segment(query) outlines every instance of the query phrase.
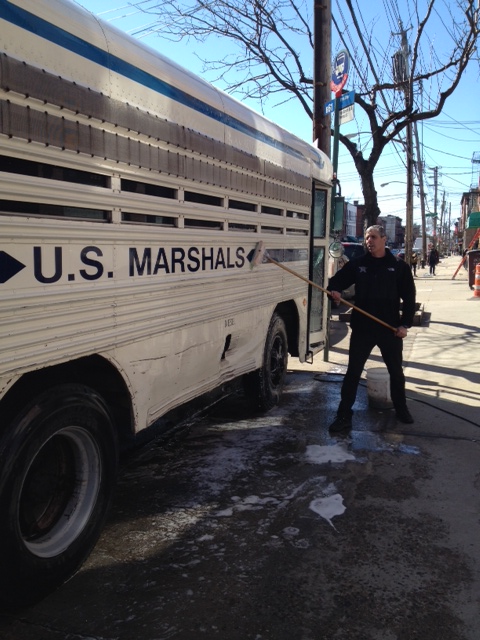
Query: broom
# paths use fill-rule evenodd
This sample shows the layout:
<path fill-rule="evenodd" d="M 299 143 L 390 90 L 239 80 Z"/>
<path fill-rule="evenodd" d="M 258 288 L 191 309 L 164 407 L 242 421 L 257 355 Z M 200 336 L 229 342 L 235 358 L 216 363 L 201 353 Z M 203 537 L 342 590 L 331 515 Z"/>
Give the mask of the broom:
<path fill-rule="evenodd" d="M 256 266 L 260 264 L 265 260 L 277 266 L 323 292 L 332 298 L 331 292 L 310 280 L 302 275 L 270 257 L 267 252 L 263 241 L 260 241 L 257 245 L 250 260 L 250 266 L 252 269 Z M 348 306 L 378 323 L 391 330 L 396 334 L 397 333 L 397 329 L 382 320 L 342 298 L 340 298 L 340 302 L 342 302 Z"/>

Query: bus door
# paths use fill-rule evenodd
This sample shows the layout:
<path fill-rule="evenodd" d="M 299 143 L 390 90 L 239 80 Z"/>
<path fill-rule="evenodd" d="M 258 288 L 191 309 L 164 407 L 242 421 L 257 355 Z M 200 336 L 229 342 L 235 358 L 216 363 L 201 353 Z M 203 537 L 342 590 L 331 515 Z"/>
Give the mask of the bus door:
<path fill-rule="evenodd" d="M 328 192 L 328 188 L 315 185 L 313 191 L 313 199 L 311 225 L 310 268 L 310 280 L 322 287 L 326 288 L 326 270 L 327 266 L 326 245 L 326 239 Z M 326 294 L 310 285 L 309 326 L 309 344 L 312 355 L 325 346 L 326 316 L 327 301 Z"/>

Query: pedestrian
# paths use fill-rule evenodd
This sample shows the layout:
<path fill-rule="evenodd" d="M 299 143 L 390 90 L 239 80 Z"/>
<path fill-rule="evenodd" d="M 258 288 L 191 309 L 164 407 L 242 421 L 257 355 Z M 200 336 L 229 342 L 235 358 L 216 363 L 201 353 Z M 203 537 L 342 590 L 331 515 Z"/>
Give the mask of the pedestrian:
<path fill-rule="evenodd" d="M 435 275 L 435 268 L 439 261 L 439 254 L 435 246 L 432 246 L 428 256 L 429 271 L 430 275 Z"/>
<path fill-rule="evenodd" d="M 410 260 L 412 272 L 413 272 L 414 277 L 416 277 L 416 272 L 418 259 L 417 255 L 415 251 L 413 251 L 411 255 L 411 260 Z"/>
<path fill-rule="evenodd" d="M 402 364 L 403 340 L 412 324 L 415 312 L 415 286 L 411 270 L 405 261 L 396 259 L 386 247 L 386 234 L 382 225 L 372 225 L 366 231 L 365 239 L 367 252 L 364 256 L 351 260 L 329 280 L 328 288 L 334 301 L 339 301 L 342 291 L 353 284 L 355 285 L 355 302 L 356 306 L 396 328 L 394 332 L 354 309 L 351 315 L 351 331 L 348 366 L 341 390 L 341 399 L 334 422 L 328 427 L 332 433 L 352 428 L 353 407 L 364 366 L 373 348 L 377 345 L 390 375 L 390 391 L 397 418 L 403 423 L 414 423 L 406 403 L 405 380 Z"/>

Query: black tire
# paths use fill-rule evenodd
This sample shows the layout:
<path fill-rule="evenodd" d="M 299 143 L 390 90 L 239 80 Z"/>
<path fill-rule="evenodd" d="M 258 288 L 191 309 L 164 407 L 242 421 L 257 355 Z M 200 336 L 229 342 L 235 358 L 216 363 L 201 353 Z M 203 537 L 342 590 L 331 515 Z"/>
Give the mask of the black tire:
<path fill-rule="evenodd" d="M 243 380 L 245 393 L 248 401 L 257 410 L 266 411 L 278 404 L 285 384 L 288 358 L 288 344 L 286 328 L 283 320 L 276 312 L 272 317 L 267 334 L 264 351 L 263 362 L 261 368 L 244 376 Z"/>
<path fill-rule="evenodd" d="M 20 608 L 36 602 L 59 586 L 76 571 L 88 556 L 97 541 L 104 523 L 116 480 L 118 454 L 115 433 L 109 412 L 101 397 L 92 390 L 82 385 L 62 385 L 53 388 L 39 396 L 0 433 L 0 596 L 0 605 L 4 608 Z"/>

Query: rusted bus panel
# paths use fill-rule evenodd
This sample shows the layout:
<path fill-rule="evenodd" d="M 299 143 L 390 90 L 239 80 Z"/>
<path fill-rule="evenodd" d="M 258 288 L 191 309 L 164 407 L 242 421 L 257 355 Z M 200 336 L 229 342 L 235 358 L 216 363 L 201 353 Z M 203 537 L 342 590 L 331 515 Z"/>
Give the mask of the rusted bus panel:
<path fill-rule="evenodd" d="M 204 183 L 210 184 L 214 184 L 214 177 L 213 164 L 207 161 L 201 160 L 197 165 L 201 166 L 200 167 L 200 181 Z"/>
<path fill-rule="evenodd" d="M 151 169 L 151 144 L 139 144 L 139 166 L 143 168 Z"/>
<path fill-rule="evenodd" d="M 6 91 L 11 91 L 43 101 L 65 109 L 104 121 L 108 120 L 108 98 L 97 92 L 91 90 L 69 81 L 10 57 L 3 53 L 0 57 L 0 87 Z"/>
<path fill-rule="evenodd" d="M 215 140 L 207 138 L 212 144 L 211 153 L 207 154 L 222 162 L 227 162 L 227 146 L 222 142 Z"/>
<path fill-rule="evenodd" d="M 135 166 L 141 166 L 140 157 L 140 146 L 144 146 L 140 141 L 132 138 L 127 138 L 128 142 L 128 158 L 129 156 L 128 164 Z"/>
<path fill-rule="evenodd" d="M 185 167 L 187 175 L 196 182 L 200 182 L 200 170 L 196 171 L 197 167 L 199 170 L 199 164 L 194 162 L 193 158 L 188 155 L 185 159 Z"/>
<path fill-rule="evenodd" d="M 105 144 L 105 131 L 89 126 L 90 149 L 89 153 L 90 155 L 106 159 Z"/>
<path fill-rule="evenodd" d="M 60 144 L 54 144 L 54 146 L 58 146 L 63 149 L 71 149 L 78 152 L 78 122 L 67 120 L 62 117 L 61 122 L 60 138 L 61 136 Z"/>
<path fill-rule="evenodd" d="M 265 162 L 265 174 L 274 178 L 286 184 L 294 184 L 298 187 L 309 191 L 311 190 L 311 178 L 305 175 L 292 172 L 288 167 L 275 165 L 269 162 Z"/>
<path fill-rule="evenodd" d="M 112 134 L 108 132 L 104 132 L 104 150 L 105 158 L 110 159 L 117 160 L 117 134 Z"/>
<path fill-rule="evenodd" d="M 185 157 L 178 152 L 169 151 L 167 154 L 168 166 L 167 170 L 168 174 L 176 176 L 185 176 Z"/>
<path fill-rule="evenodd" d="M 26 123 L 25 121 L 28 116 L 28 111 L 10 103 L 9 101 L 2 101 L 1 106 L 2 117 L 1 122 L 1 133 L 2 133 L 10 137 L 14 137 L 25 138 Z"/>
<path fill-rule="evenodd" d="M 226 155 L 225 159 L 228 163 L 259 173 L 263 173 L 264 169 L 264 163 L 260 158 L 246 153 L 241 150 L 231 146 L 226 146 Z"/>
<path fill-rule="evenodd" d="M 190 156 L 186 156 L 180 151 L 169 151 L 158 146 L 111 132 L 99 130 L 87 125 L 4 101 L 1 105 L 1 132 L 9 136 L 26 138 L 31 141 L 107 159 L 193 180 L 202 183 L 230 189 L 242 193 L 275 199 L 284 199 L 288 202 L 309 206 L 311 197 L 308 188 L 308 181 L 296 176 L 296 182 L 301 187 L 304 181 L 305 192 L 290 188 L 287 184 L 275 182 L 266 177 L 244 171 L 235 171 L 211 162 Z M 291 182 L 295 174 L 291 174 Z"/>
<path fill-rule="evenodd" d="M 154 158 L 155 166 L 152 165 L 152 168 L 164 173 L 169 173 L 170 161 L 169 157 L 171 152 L 163 149 L 155 145 L 151 145 L 151 158 Z"/>
<path fill-rule="evenodd" d="M 91 155 L 101 155 L 99 154 L 92 154 L 92 127 L 88 125 L 77 123 L 78 132 L 77 147 L 77 151 L 84 154 Z"/>
<path fill-rule="evenodd" d="M 12 120 L 15 120 L 16 124 L 22 133 L 20 137 L 24 137 L 26 131 L 27 133 L 28 139 L 45 144 L 47 144 L 49 136 L 48 125 L 48 118 L 47 113 L 33 110 L 29 108 L 24 109 L 10 103 L 8 103 L 8 108 L 10 111 Z"/>
<path fill-rule="evenodd" d="M 311 208 L 311 200 L 312 196 L 310 191 L 302 191 L 291 188 L 287 186 L 283 186 L 284 192 L 285 201 L 295 205 L 307 208 Z"/>
<path fill-rule="evenodd" d="M 310 189 L 310 178 L 289 171 L 287 167 L 281 167 L 172 122 L 168 122 L 127 103 L 123 103 L 44 71 L 25 64 L 3 54 L 0 58 L 1 86 L 5 90 L 41 99 L 48 103 L 68 109 L 72 112 L 114 125 L 167 143 L 180 149 L 185 149 L 226 162 L 245 170 L 264 175 L 266 179 L 272 179 Z M 28 115 L 30 121 L 28 127 L 24 127 L 24 119 L 27 115 L 20 106 L 9 105 L 6 114 L 2 105 L 2 132 L 17 137 L 24 137 L 24 131 L 29 131 L 29 140 L 133 165 L 147 166 L 144 161 L 148 153 L 135 141 L 128 145 L 125 137 L 107 131 L 101 132 L 80 123 L 75 124 L 66 119 L 59 123 L 54 116 L 32 110 Z M 166 161 L 161 160 L 163 152 L 159 151 L 159 162 L 153 162 L 152 169 L 165 170 L 176 175 L 184 175 L 172 167 L 171 158 Z M 235 184 L 234 189 L 258 194 L 258 187 L 252 187 L 252 182 L 241 176 L 241 184 Z M 230 182 L 223 177 L 219 184 L 213 178 L 205 180 L 224 187 Z M 202 164 L 194 170 L 194 175 L 203 175 L 206 169 Z M 130 145 L 131 154 L 127 151 Z"/>
<path fill-rule="evenodd" d="M 130 139 L 125 137 L 121 135 L 116 136 L 117 145 L 116 154 L 116 158 L 117 162 L 125 162 L 129 165 L 129 153 L 130 147 L 129 143 Z"/>
<path fill-rule="evenodd" d="M 184 129 L 184 137 L 183 141 L 186 149 L 193 151 L 207 157 L 214 158 L 221 161 L 225 161 L 225 153 L 224 149 L 225 145 L 192 129 Z"/>
<path fill-rule="evenodd" d="M 150 116 L 145 118 L 142 124 L 142 129 L 141 134 L 158 141 L 169 141 L 170 136 L 170 131 L 174 125 L 167 121 L 152 115 L 148 115 Z"/>
<path fill-rule="evenodd" d="M 138 134 L 142 133 L 142 121 L 146 118 L 142 112 L 138 107 L 132 106 L 127 103 L 123 106 L 125 106 L 125 110 L 122 116 L 122 124 L 128 131 L 132 131 L 138 133 Z"/>
<path fill-rule="evenodd" d="M 232 174 L 231 170 L 224 167 L 218 166 L 220 165 L 215 164 L 213 168 L 214 172 L 214 183 L 220 187 L 225 188 L 231 188 L 231 174 Z"/>

